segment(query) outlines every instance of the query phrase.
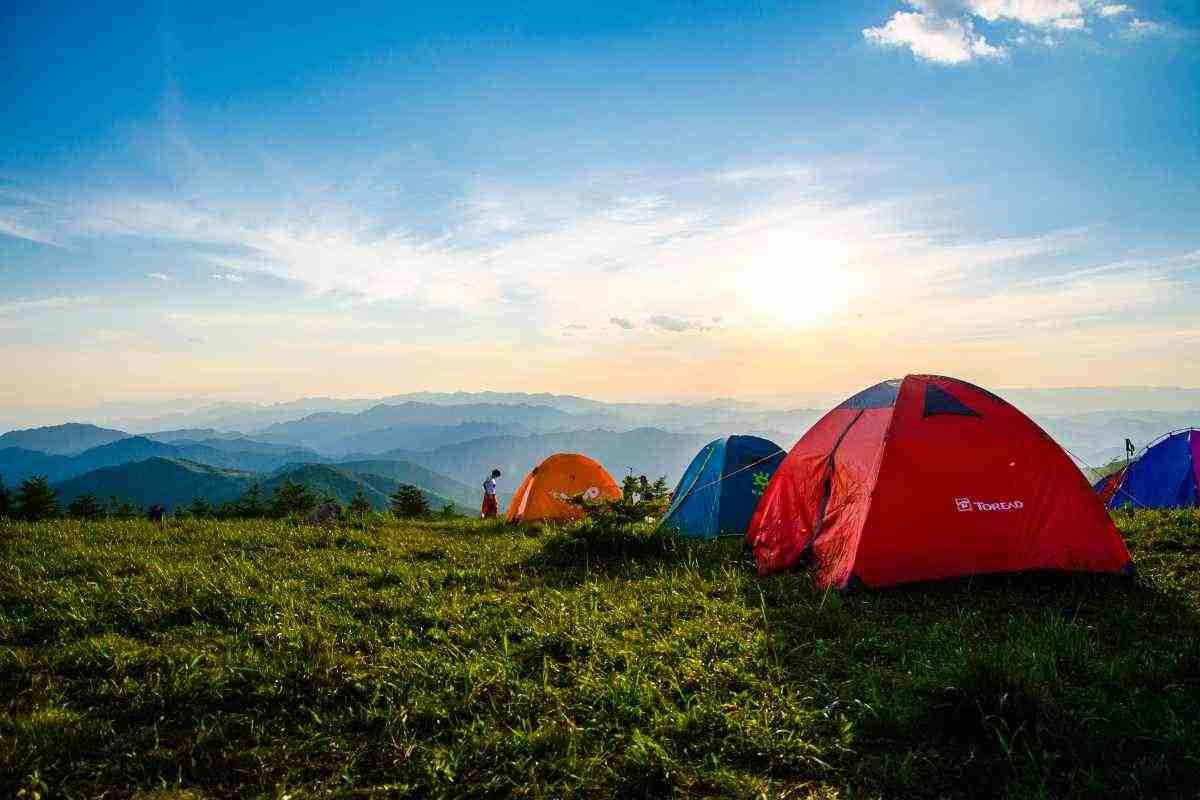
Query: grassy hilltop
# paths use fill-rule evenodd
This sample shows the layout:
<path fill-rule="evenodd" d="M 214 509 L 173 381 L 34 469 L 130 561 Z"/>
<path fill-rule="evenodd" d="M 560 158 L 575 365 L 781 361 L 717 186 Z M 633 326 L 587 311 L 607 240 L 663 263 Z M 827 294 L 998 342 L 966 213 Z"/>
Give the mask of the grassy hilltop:
<path fill-rule="evenodd" d="M 469 521 L 404 523 L 377 516 L 365 528 L 328 531 L 269 521 L 176 523 L 163 531 L 140 522 L 0 524 L 0 796 L 145 798 L 476 797 L 1193 797 L 1200 776 L 1200 515 L 1192 511 L 1118 515 L 1140 571 L 1139 579 L 1016 576 L 845 595 L 813 591 L 803 575 L 758 579 L 736 542 L 690 546 L 632 531 L 589 540 L 569 530 L 512 528 Z"/>

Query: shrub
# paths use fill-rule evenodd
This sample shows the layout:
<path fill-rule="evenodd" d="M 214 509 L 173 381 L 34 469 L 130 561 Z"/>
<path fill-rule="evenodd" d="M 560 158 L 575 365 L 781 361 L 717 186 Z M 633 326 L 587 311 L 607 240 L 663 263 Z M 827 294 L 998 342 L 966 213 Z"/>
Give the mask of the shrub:
<path fill-rule="evenodd" d="M 120 519 L 134 519 L 141 517 L 141 509 L 128 501 L 120 500 L 115 496 L 111 496 L 107 504 L 106 512 L 108 516 Z"/>
<path fill-rule="evenodd" d="M 371 505 L 365 496 L 361 488 L 359 488 L 348 505 L 346 510 L 349 516 L 354 520 L 360 523 L 364 521 L 366 516 L 372 509 Z"/>
<path fill-rule="evenodd" d="M 262 501 L 260 484 L 255 481 L 237 502 L 236 507 L 237 516 L 251 518 L 265 517 L 267 510 Z"/>
<path fill-rule="evenodd" d="M 275 489 L 271 502 L 271 515 L 277 517 L 303 517 L 310 513 L 317 505 L 317 498 L 306 485 L 287 481 Z"/>
<path fill-rule="evenodd" d="M 20 484 L 16 497 L 17 515 L 29 521 L 36 521 L 56 517 L 61 513 L 58 504 L 56 491 L 49 484 L 48 479 L 44 476 L 34 476 L 27 479 Z"/>
<path fill-rule="evenodd" d="M 391 512 L 398 517 L 407 518 L 423 516 L 430 512 L 430 507 L 426 498 L 419 488 L 406 484 L 398 487 L 396 491 L 391 495 Z"/>
<path fill-rule="evenodd" d="M 581 494 L 568 498 L 567 502 L 582 508 L 586 517 L 597 521 L 609 527 L 636 524 L 659 518 L 668 510 L 670 501 L 665 477 L 661 477 L 651 484 L 645 475 L 637 476 L 629 475 L 623 481 L 621 498 L 614 500 L 590 500 Z"/>
<path fill-rule="evenodd" d="M 90 519 L 98 517 L 103 514 L 104 510 L 93 493 L 88 492 L 79 496 L 72 500 L 68 507 L 68 512 L 71 516 L 86 519 Z"/>
<path fill-rule="evenodd" d="M 187 510 L 190 516 L 202 518 L 213 516 L 214 510 L 207 498 L 200 496 L 195 496 Z"/>
<path fill-rule="evenodd" d="M 577 524 L 569 526 L 547 540 L 543 547 L 540 560 L 546 563 L 560 566 L 579 565 L 592 562 L 632 558 L 658 558 L 677 552 L 681 543 L 673 531 L 660 529 L 653 520 L 636 523 L 621 522 L 613 514 L 590 515 Z"/>

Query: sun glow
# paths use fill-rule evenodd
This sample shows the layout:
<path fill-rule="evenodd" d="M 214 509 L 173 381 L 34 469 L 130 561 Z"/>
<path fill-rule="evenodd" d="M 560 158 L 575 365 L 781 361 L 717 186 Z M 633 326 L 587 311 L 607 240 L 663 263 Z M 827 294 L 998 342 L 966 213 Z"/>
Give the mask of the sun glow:
<path fill-rule="evenodd" d="M 747 313 L 789 326 L 802 327 L 819 323 L 847 309 L 859 288 L 859 281 L 851 266 L 851 249 L 839 241 L 800 233 L 769 236 L 742 258 L 742 266 L 736 278 L 736 290 L 740 301 Z"/>

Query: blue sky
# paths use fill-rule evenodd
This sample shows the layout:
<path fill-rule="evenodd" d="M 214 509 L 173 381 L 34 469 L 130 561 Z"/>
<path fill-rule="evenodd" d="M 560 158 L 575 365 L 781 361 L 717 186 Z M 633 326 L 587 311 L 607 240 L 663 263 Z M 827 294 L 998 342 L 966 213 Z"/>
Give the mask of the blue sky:
<path fill-rule="evenodd" d="M 617 398 L 694 398 L 847 389 L 903 372 L 942 371 L 994 385 L 1200 384 L 1200 110 L 1200 11 L 1193 2 L 1092 2 L 1088 0 L 901 0 L 862 3 L 446 4 L 424 11 L 389 2 L 338 7 L 292 4 L 41 5 L 0 11 L 0 275 L 0 357 L 29 379 L 0 390 L 2 407 L 195 396 L 277 401 L 304 394 L 363 395 L 422 389 L 550 390 Z"/>

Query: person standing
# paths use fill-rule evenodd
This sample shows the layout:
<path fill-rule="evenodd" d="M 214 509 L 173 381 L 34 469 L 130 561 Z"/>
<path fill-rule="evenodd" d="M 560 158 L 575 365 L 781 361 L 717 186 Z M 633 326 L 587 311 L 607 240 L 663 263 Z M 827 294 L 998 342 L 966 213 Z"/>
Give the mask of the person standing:
<path fill-rule="evenodd" d="M 497 480 L 502 474 L 499 469 L 493 469 L 488 477 L 483 483 L 483 498 L 481 514 L 481 518 L 488 519 L 496 518 L 498 514 L 498 502 L 496 493 L 497 487 Z"/>

